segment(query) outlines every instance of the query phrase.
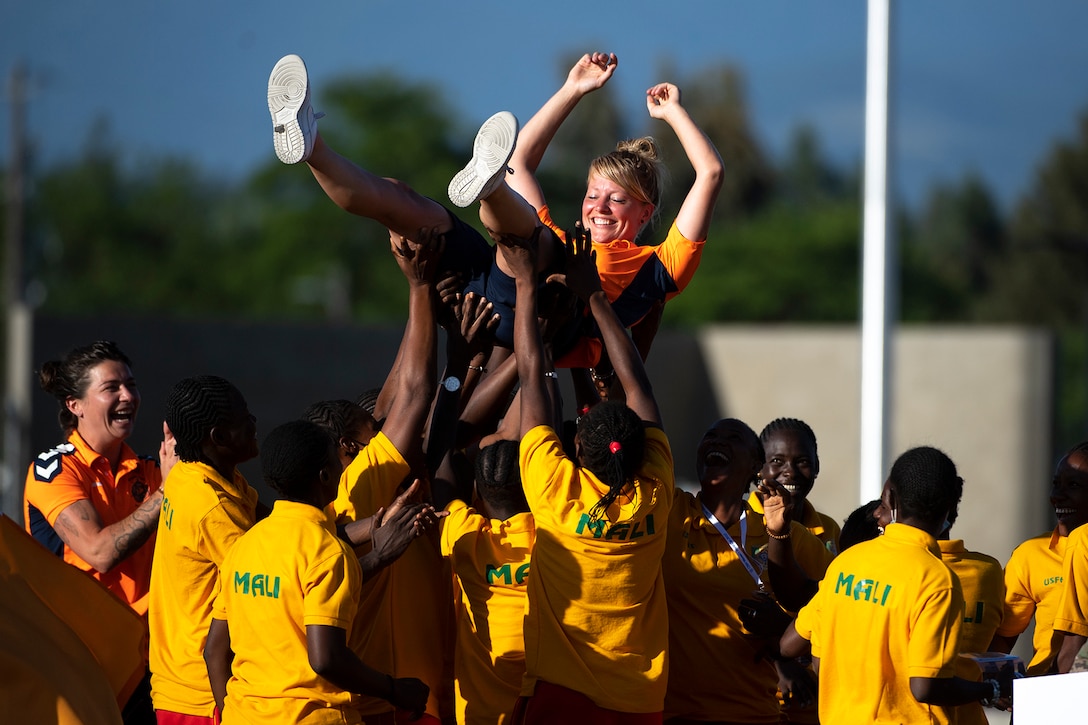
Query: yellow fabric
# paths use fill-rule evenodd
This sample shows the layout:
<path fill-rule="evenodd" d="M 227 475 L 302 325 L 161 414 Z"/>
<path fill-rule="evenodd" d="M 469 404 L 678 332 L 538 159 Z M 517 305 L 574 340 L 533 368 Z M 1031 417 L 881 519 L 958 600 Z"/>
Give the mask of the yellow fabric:
<path fill-rule="evenodd" d="M 524 627 L 527 582 L 535 536 L 535 527 L 531 512 L 518 514 L 505 521 L 488 519 L 461 501 L 455 500 L 448 506 L 449 516 L 442 520 L 441 551 L 451 561 L 458 603 L 455 657 L 456 712 L 458 725 L 482 725 L 506 722 L 520 693 L 525 668 Z"/>
<path fill-rule="evenodd" d="M 227 620 L 234 657 L 222 722 L 226 725 L 234 723 L 331 723 L 362 722 L 358 712 L 350 706 L 352 696 L 317 675 L 309 665 L 306 626 L 323 625 L 350 631 L 357 610 L 363 572 L 353 551 L 337 537 L 334 524 L 323 511 L 306 504 L 280 500 L 275 502 L 272 514 L 241 536 L 228 554 L 221 571 L 220 591 L 213 616 Z"/>
<path fill-rule="evenodd" d="M 819 659 L 819 717 L 823 723 L 950 723 L 951 710 L 922 704 L 915 700 L 908 685 L 911 677 L 946 678 L 954 675 L 964 602 L 958 578 L 942 563 L 936 539 L 919 529 L 902 524 L 889 524 L 883 536 L 851 547 L 834 559 L 813 600 L 801 610 L 794 624 L 799 634 L 812 642 L 812 654 Z"/>
<path fill-rule="evenodd" d="M 363 662 L 374 669 L 400 677 L 416 677 L 429 685 L 430 691 L 426 713 L 441 718 L 443 698 L 447 695 L 444 649 L 447 645 L 452 617 L 452 582 L 445 570 L 436 540 L 422 536 L 411 543 L 399 559 L 363 583 L 358 612 L 349 644 Z M 342 473 L 338 496 L 333 505 L 337 522 L 346 523 L 372 515 L 392 501 L 411 470 L 404 457 L 384 433 L 379 433 L 359 453 Z M 364 717 L 393 711 L 392 705 L 379 698 L 357 697 L 357 706 Z"/>
<path fill-rule="evenodd" d="M 0 514 L 0 671 L 3 675 L 3 685 L 0 689 L 0 713 L 6 723 L 55 723 L 59 725 L 119 725 L 121 721 L 119 703 L 125 702 L 144 673 L 145 630 L 142 618 L 100 586 L 94 579 L 71 567 L 39 545 L 11 519 Z"/>
<path fill-rule="evenodd" d="M 238 471 L 229 482 L 209 465 L 195 462 L 179 462 L 172 469 L 164 485 L 164 496 L 152 573 L 149 617 L 150 633 L 150 660 L 152 695 L 155 708 L 184 714 L 211 717 L 215 707 L 203 658 L 203 649 L 219 584 L 219 568 L 233 543 L 254 524 L 258 494 Z"/>
<path fill-rule="evenodd" d="M 161 485 L 161 476 L 157 461 L 138 457 L 127 444 L 122 444 L 122 451 L 116 474 L 107 459 L 96 452 L 74 431 L 68 438 L 67 443 L 39 455 L 29 467 L 24 487 L 24 520 L 29 530 L 31 519 L 31 507 L 38 509 L 50 526 L 54 526 L 58 515 L 69 506 L 81 500 L 90 500 L 105 528 L 130 516 L 143 502 L 149 493 L 157 491 Z M 147 600 L 155 538 L 153 534 L 146 542 L 107 572 L 98 572 L 67 546 L 63 546 L 63 557 L 66 562 L 88 573 L 140 614 L 146 614 L 148 606 Z"/>
<path fill-rule="evenodd" d="M 967 550 L 962 540 L 939 540 L 942 561 L 957 575 L 960 582 L 965 603 L 959 649 L 960 653 L 979 653 L 987 651 L 1002 617 L 1005 589 L 1002 569 L 999 561 L 985 554 Z M 987 720 L 983 706 L 975 701 L 956 707 L 956 725 L 987 725 Z M 981 679 L 981 673 L 977 665 L 967 658 L 958 657 L 956 668 L 956 675 L 965 679 L 977 681 Z"/>
<path fill-rule="evenodd" d="M 774 666 L 759 654 L 766 643 L 745 632 L 739 616 L 740 600 L 751 597 L 758 589 L 754 579 L 715 526 L 704 517 L 698 497 L 678 489 L 671 512 L 667 536 L 668 544 L 662 566 L 668 601 L 669 625 L 669 678 L 665 704 L 665 717 L 752 723 L 779 723 L 778 679 Z M 750 561 L 764 582 L 767 591 L 773 594 L 766 575 L 768 538 L 762 517 L 749 508 L 746 512 L 744 537 L 740 521 L 727 529 L 734 542 L 750 555 Z M 804 556 L 803 550 L 818 553 L 827 550 L 797 522 L 792 523 L 791 540 L 796 557 Z"/>
<path fill-rule="evenodd" d="M 1073 530 L 1068 536 L 1063 561 L 1063 590 L 1054 621 L 1054 630 L 1088 637 L 1088 525 L 1082 525 Z"/>
<path fill-rule="evenodd" d="M 1044 534 L 1026 541 L 1015 548 L 1005 567 L 1005 598 L 1003 616 L 996 633 L 1005 637 L 1015 637 L 1026 631 L 1034 617 L 1033 655 L 1027 669 L 1028 676 L 1046 674 L 1056 653 L 1052 649 L 1053 627 L 1063 589 L 1063 561 L 1067 539 L 1055 530 L 1050 534 Z"/>
<path fill-rule="evenodd" d="M 558 435 L 548 426 L 538 426 L 527 432 L 520 443 L 520 471 L 527 498 L 536 522 L 537 534 L 528 589 L 529 605 L 525 631 L 526 675 L 522 694 L 531 695 L 538 679 L 583 693 L 600 707 L 623 712 L 649 713 L 662 711 L 667 678 L 666 656 L 668 618 L 661 568 L 674 489 L 672 452 L 663 430 L 647 428 L 645 458 L 634 479 L 596 523 L 588 515 L 608 488 L 588 470 L 580 468 L 564 455 Z"/>

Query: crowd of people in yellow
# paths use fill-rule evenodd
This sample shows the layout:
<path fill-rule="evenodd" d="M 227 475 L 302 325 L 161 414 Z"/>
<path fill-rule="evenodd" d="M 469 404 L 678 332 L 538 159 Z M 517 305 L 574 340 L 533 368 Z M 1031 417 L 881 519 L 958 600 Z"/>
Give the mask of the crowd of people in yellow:
<path fill-rule="evenodd" d="M 1007 652 L 1034 622 L 1030 675 L 1068 672 L 1088 635 L 1088 488 L 1088 443 L 1077 445 L 1059 460 L 1050 491 L 1058 526 L 1018 547 L 1005 565 L 950 538 L 965 483 L 948 456 L 935 447 L 912 448 L 896 458 L 880 496 L 839 524 L 808 500 L 820 471 L 816 433 L 802 420 L 779 416 L 757 431 L 733 417 L 709 425 L 693 461 L 699 490 L 678 488 L 669 440 L 644 365 L 665 303 L 683 290 L 696 271 L 724 170 L 715 147 L 683 108 L 679 88 L 664 82 L 646 90 L 647 111 L 676 134 L 696 177 L 660 245 L 636 242 L 659 212 L 661 167 L 652 138 L 625 141 L 590 164 L 580 220 L 564 230 L 552 220 L 535 174 L 551 139 L 581 98 L 606 84 L 618 67 L 615 55 L 589 52 L 573 66 L 564 84 L 523 127 L 505 111 L 486 120 L 476 137 L 471 161 L 450 181 L 450 201 L 459 208 L 476 204 L 492 243 L 441 204 L 338 156 L 319 136 L 304 62 L 292 54 L 278 61 L 267 86 L 275 149 L 285 163 L 305 163 L 335 204 L 389 228 L 391 254 L 409 286 L 408 318 L 400 348 L 385 383 L 354 398 L 318 401 L 259 440 L 245 395 L 226 379 L 202 373 L 175 383 L 168 397 L 158 459 L 140 457 L 128 446 L 141 401 L 129 358 L 112 342 L 93 342 L 39 367 L 40 386 L 58 400 L 64 442 L 33 460 L 25 483 L 25 529 L 52 552 L 93 578 L 136 614 L 147 634 L 142 682 L 119 689 L 115 722 L 196 725 L 219 723 L 617 723 L 985 723 L 984 706 L 1011 707 L 1013 667 L 984 673 L 966 653 Z M 278 496 L 269 509 L 237 467 L 259 456 L 263 480 Z M 571 377 L 575 401 L 562 400 L 560 373 Z M 445 339 L 444 369 L 438 373 L 440 329 Z"/>

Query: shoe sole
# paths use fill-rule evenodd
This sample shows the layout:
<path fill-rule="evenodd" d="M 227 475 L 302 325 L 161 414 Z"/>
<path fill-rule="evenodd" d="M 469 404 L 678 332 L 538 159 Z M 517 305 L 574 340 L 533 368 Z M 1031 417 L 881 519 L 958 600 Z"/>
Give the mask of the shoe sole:
<path fill-rule="evenodd" d="M 296 55 L 287 55 L 277 62 L 270 75 L 268 85 L 268 105 L 274 128 L 273 138 L 275 151 L 279 159 L 286 164 L 295 164 L 309 157 L 314 140 L 311 136 L 310 125 L 302 116 L 309 105 L 309 90 L 307 69 L 302 59 Z"/>
<path fill-rule="evenodd" d="M 453 204 L 461 208 L 469 206 L 493 191 L 498 179 L 505 175 L 509 161 L 514 151 L 518 130 L 518 121 L 512 113 L 503 110 L 486 120 L 481 127 L 474 140 L 472 157 L 467 165 L 453 177 L 448 188 L 448 195 Z"/>

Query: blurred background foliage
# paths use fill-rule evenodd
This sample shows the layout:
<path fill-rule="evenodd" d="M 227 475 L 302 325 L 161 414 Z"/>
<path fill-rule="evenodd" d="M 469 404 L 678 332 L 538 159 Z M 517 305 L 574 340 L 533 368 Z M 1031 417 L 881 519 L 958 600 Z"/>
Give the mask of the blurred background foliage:
<path fill-rule="evenodd" d="M 376 223 L 345 214 L 326 198 L 304 165 L 282 166 L 269 148 L 268 163 L 241 181 L 215 180 L 184 159 L 146 158 L 125 164 L 122 146 L 103 125 L 90 131 L 84 153 L 58 166 L 30 171 L 26 264 L 29 298 L 49 314 L 132 313 L 201 318 L 402 321 L 407 292 L 388 252 L 388 233 Z M 728 169 L 699 273 L 686 292 L 666 307 L 664 326 L 687 327 L 716 322 L 775 323 L 853 323 L 859 320 L 861 243 L 860 164 L 841 169 L 828 161 L 812 128 L 798 127 L 782 158 L 771 158 L 751 124 L 741 71 L 724 64 L 678 80 L 687 108 L 719 148 Z M 915 208 L 898 205 L 896 235 L 900 258 L 900 319 L 907 323 L 1030 324 L 1052 329 L 1058 344 L 1057 441 L 1085 438 L 1088 382 L 1088 113 L 1084 114 L 1075 137 L 1057 141 L 1039 165 L 1025 195 L 1003 210 L 977 175 L 935 185 Z M 321 133 L 342 155 L 377 173 L 405 180 L 420 192 L 445 203 L 447 181 L 468 157 L 475 129 L 436 87 L 388 75 L 348 76 L 315 91 L 315 107 L 325 111 Z M 557 135 L 539 175 L 557 221 L 577 219 L 589 159 L 611 149 L 619 138 L 647 134 L 657 138 L 671 175 L 658 228 L 648 230 L 644 242 L 661 239 L 690 181 L 692 171 L 667 128 L 643 114 L 624 115 L 609 86 L 585 99 Z M 474 208 L 455 211 L 479 229 Z"/>

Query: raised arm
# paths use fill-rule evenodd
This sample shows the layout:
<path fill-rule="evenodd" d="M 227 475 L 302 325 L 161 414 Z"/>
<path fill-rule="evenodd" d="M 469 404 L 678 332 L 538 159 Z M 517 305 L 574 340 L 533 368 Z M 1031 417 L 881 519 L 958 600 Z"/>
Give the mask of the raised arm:
<path fill-rule="evenodd" d="M 509 164 L 514 173 L 507 177 L 507 184 L 538 210 L 546 204 L 544 196 L 535 175 L 543 157 L 556 132 L 580 100 L 587 94 L 604 86 L 614 73 L 618 62 L 616 55 L 598 52 L 584 54 L 570 70 L 563 85 L 520 130 L 515 150 Z"/>
<path fill-rule="evenodd" d="M 516 289 L 514 332 L 514 352 L 520 384 L 519 435 L 523 436 L 530 430 L 540 425 L 550 425 L 552 420 L 550 398 L 547 387 L 548 380 L 545 376 L 545 353 L 536 313 L 537 305 L 536 244 L 540 233 L 536 233 L 528 240 L 516 239 L 508 236 L 501 238 L 498 247 L 515 277 Z"/>
<path fill-rule="evenodd" d="M 409 284 L 409 312 L 406 332 L 396 361 L 397 372 L 393 377 L 393 395 L 382 431 L 402 455 L 410 461 L 421 455 L 421 435 L 435 390 L 437 335 L 433 303 L 434 291 L 433 280 L 442 246 L 440 237 L 424 234 L 418 244 L 398 235 L 391 235 L 391 250 Z"/>
<path fill-rule="evenodd" d="M 693 241 L 702 241 L 706 239 L 714 206 L 723 181 L 723 162 L 716 148 L 702 130 L 697 126 L 681 103 L 681 91 L 676 85 L 661 82 L 646 91 L 647 109 L 651 117 L 665 121 L 676 135 L 695 172 L 696 177 L 683 202 L 676 218 L 677 228 L 684 237 Z"/>
<path fill-rule="evenodd" d="M 554 275 L 548 279 L 565 283 L 586 302 L 599 328 L 604 346 L 626 398 L 626 403 L 645 423 L 661 426 L 661 417 L 640 354 L 616 315 L 600 285 L 591 238 L 588 232 L 578 222 L 573 232 L 568 235 L 567 250 L 567 271 L 565 275 Z"/>

